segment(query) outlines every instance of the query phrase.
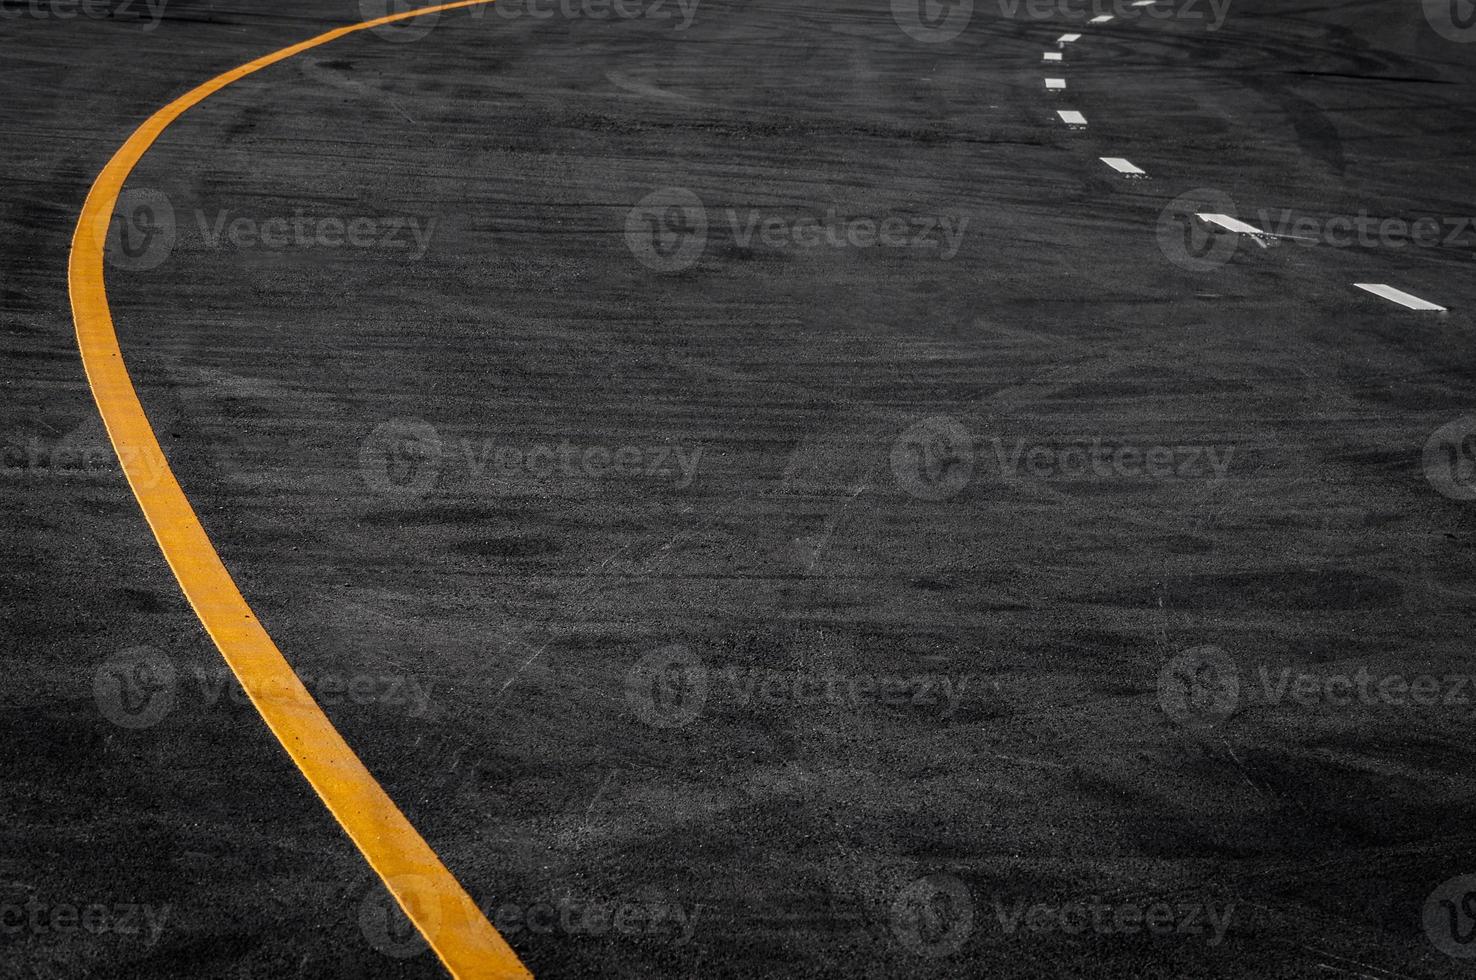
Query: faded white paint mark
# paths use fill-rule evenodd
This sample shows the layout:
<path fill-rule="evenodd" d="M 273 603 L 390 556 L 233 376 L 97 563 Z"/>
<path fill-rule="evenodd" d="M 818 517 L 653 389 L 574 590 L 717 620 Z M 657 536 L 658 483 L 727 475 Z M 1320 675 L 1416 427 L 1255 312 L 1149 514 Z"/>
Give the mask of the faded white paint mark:
<path fill-rule="evenodd" d="M 1445 312 L 1446 308 L 1424 300 L 1411 294 L 1385 284 L 1369 283 L 1354 283 L 1354 286 L 1390 301 L 1415 311 L 1434 311 Z"/>
<path fill-rule="evenodd" d="M 1101 161 L 1121 174 L 1132 177 L 1146 176 L 1146 172 L 1125 158 L 1115 157 L 1101 157 Z"/>
<path fill-rule="evenodd" d="M 1217 213 L 1196 213 L 1196 217 L 1205 222 L 1235 233 L 1244 234 L 1265 238 L 1275 237 L 1270 233 L 1262 230 L 1231 216 Z"/>

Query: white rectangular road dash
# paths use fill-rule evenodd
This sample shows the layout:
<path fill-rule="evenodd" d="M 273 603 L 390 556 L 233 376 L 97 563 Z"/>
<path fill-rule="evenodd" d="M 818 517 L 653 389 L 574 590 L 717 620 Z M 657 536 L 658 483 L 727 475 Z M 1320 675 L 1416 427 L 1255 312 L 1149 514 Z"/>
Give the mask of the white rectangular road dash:
<path fill-rule="evenodd" d="M 1058 114 L 1062 121 L 1073 126 L 1086 126 L 1087 122 L 1083 114 L 1075 110 L 1058 110 Z"/>
<path fill-rule="evenodd" d="M 1114 19 L 1113 15 L 1103 14 L 1092 18 L 1089 22 L 1091 24 L 1102 24 L 1110 22 Z"/>
<path fill-rule="evenodd" d="M 1147 173 L 1126 159 L 1118 157 L 1101 157 L 1101 161 L 1120 173 L 1129 176 L 1143 176 Z"/>
<path fill-rule="evenodd" d="M 1065 79 L 1059 78 L 1045 78 L 1044 81 L 1046 89 L 1051 90 L 1063 90 L 1067 87 Z"/>
<path fill-rule="evenodd" d="M 1057 40 L 1057 44 L 1061 44 L 1071 43 L 1080 39 L 1082 35 L 1079 33 L 1069 33 L 1061 35 Z"/>
<path fill-rule="evenodd" d="M 1446 308 L 1429 302 L 1413 295 L 1385 284 L 1369 283 L 1353 283 L 1355 287 L 1362 289 L 1387 300 L 1417 311 L 1436 311 L 1445 312 Z"/>
<path fill-rule="evenodd" d="M 1043 60 L 1050 62 L 1058 62 L 1062 61 L 1062 54 L 1059 52 L 1043 52 Z"/>
<path fill-rule="evenodd" d="M 1196 217 L 1205 222 L 1232 232 L 1256 236 L 1263 238 L 1273 237 L 1268 233 L 1231 216 L 1215 213 L 1196 213 Z"/>
<path fill-rule="evenodd" d="M 1135 0 L 1129 5 L 1132 7 L 1142 7 L 1153 6 L 1158 0 Z"/>

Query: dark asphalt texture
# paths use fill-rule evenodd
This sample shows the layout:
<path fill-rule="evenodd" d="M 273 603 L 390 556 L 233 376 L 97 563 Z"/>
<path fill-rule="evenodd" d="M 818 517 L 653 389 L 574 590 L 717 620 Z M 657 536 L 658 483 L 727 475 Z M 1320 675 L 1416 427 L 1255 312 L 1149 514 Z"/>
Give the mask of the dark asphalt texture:
<path fill-rule="evenodd" d="M 886 2 L 701 0 L 687 27 L 673 0 L 670 20 L 447 13 L 418 36 L 359 33 L 244 79 L 186 114 L 143 159 L 127 190 L 174 211 L 172 247 L 158 263 L 123 252 L 108 282 L 123 351 L 174 470 L 246 597 L 345 737 L 539 977 L 1444 977 L 1469 973 L 1422 917 L 1442 882 L 1476 871 L 1472 706 L 1249 701 L 1215 724 L 1186 723 L 1162 706 L 1161 668 L 1187 651 L 1218 647 L 1257 692 L 1264 672 L 1451 678 L 1470 673 L 1476 502 L 1437 492 L 1425 450 L 1433 432 L 1475 412 L 1473 229 L 1430 247 L 1326 241 L 1330 217 L 1451 221 L 1473 214 L 1476 46 L 1440 36 L 1419 3 L 1234 0 L 1217 30 L 1195 17 L 1035 18 L 980 0 L 958 38 L 929 45 L 906 35 Z M 7 0 L 0 23 L 0 326 L 4 331 L 0 744 L 0 975 L 22 977 L 433 977 L 441 968 L 395 925 L 380 932 L 378 882 L 222 670 L 107 451 L 71 333 L 65 263 L 74 220 L 96 172 L 148 114 L 209 76 L 361 16 L 355 3 L 168 0 L 159 19 L 34 16 Z M 1115 909 L 1229 910 L 1225 933 L 1007 928 L 1013 909 L 1100 901 Z M 762 228 L 835 218 L 965 222 L 956 248 L 806 246 Z M 643 265 L 639 201 L 667 187 L 695 194 L 709 223 L 702 254 L 675 272 Z M 997 447 L 1050 459 L 1092 444 L 1174 452 L 1174 473 L 999 472 Z M 1191 210 L 1307 218 L 1317 244 L 1186 237 Z M 909 479 L 913 425 L 966 433 L 962 487 Z M 173 702 L 135 727 L 118 723 L 117 667 L 137 672 L 143 646 Z M 681 656 L 697 670 L 652 704 L 643 665 Z M 1352 287 L 1385 282 L 1450 309 L 1419 315 Z M 300 217 L 317 244 L 261 244 Z M 1083 32 L 1058 66 L 1041 61 L 1063 30 Z M 1128 157 L 1149 179 L 1117 177 L 1102 156 Z M 129 928 L 132 905 L 153 908 L 162 927 Z M 90 928 L 51 913 L 100 905 Z"/>

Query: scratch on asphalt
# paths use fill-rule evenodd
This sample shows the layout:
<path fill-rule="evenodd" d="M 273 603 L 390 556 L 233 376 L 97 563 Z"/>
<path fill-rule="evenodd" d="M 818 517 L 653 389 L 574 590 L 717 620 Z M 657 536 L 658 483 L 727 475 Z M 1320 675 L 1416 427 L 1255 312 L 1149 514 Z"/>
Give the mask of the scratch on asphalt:
<path fill-rule="evenodd" d="M 859 496 L 872 486 L 872 475 L 877 467 L 873 467 L 861 484 L 854 489 L 843 503 L 840 509 L 833 514 L 826 524 L 824 532 L 816 545 L 806 569 L 807 574 L 813 574 L 839 523 L 851 505 Z"/>
<path fill-rule="evenodd" d="M 547 649 L 548 643 L 537 648 L 533 653 L 505 682 L 493 698 L 494 702 L 499 699 L 524 670 L 529 666 Z"/>

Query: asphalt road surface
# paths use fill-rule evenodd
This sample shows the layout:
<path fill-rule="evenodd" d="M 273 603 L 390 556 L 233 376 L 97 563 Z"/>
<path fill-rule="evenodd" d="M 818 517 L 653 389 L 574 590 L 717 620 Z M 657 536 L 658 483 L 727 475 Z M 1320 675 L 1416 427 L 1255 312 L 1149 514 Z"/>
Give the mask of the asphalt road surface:
<path fill-rule="evenodd" d="M 1469 975 L 1476 953 L 1473 610 L 1476 599 L 1476 203 L 1476 28 L 1462 3 L 1160 0 L 1153 4 L 848 0 L 505 0 L 354 33 L 235 82 L 172 124 L 127 181 L 109 251 L 108 294 L 128 369 L 175 474 L 247 600 L 346 741 L 537 977 L 1436 977 Z M 0 564 L 0 975 L 22 977 L 432 977 L 446 974 L 238 688 L 175 581 L 118 466 L 79 360 L 66 279 L 71 234 L 94 177 L 137 125 L 191 87 L 250 60 L 367 16 L 373 2 L 0 1 L 0 328 L 4 328 Z"/>

